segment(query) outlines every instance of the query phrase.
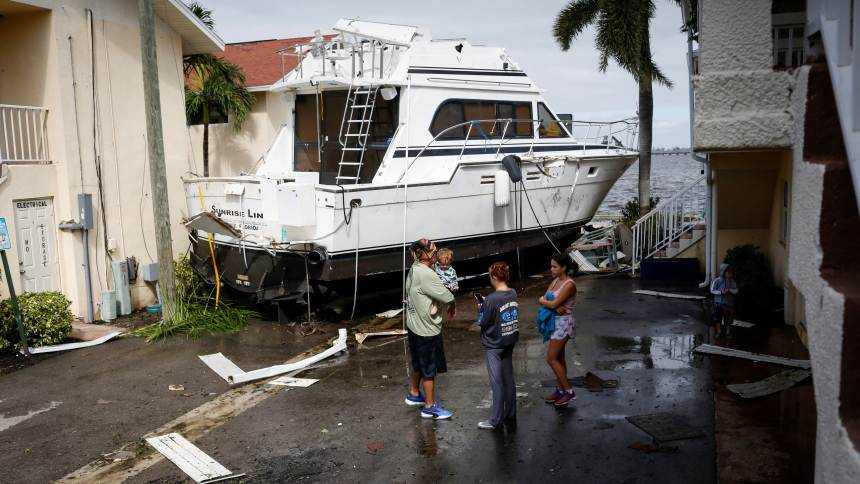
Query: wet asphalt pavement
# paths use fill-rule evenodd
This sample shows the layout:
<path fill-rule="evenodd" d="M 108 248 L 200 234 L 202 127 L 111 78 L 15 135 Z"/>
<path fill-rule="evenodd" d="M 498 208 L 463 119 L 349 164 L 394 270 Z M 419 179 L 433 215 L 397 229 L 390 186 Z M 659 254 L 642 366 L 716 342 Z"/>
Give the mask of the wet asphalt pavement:
<path fill-rule="evenodd" d="M 554 390 L 540 385 L 554 376 L 545 361 L 546 346 L 534 328 L 537 303 L 550 278 L 528 278 L 526 292 L 520 296 L 520 342 L 513 353 L 518 396 L 518 419 L 497 430 L 480 430 L 476 424 L 490 416 L 491 395 L 479 334 L 468 329 L 475 318 L 476 302 L 467 294 L 458 295 L 459 315 L 445 322 L 443 332 L 449 372 L 437 377 L 437 401 L 455 416 L 446 422 L 421 419 L 419 409 L 402 403 L 409 387 L 403 338 L 373 339 L 297 376 L 323 380 L 307 388 L 285 388 L 198 439 L 197 446 L 228 468 L 254 477 L 249 482 L 387 482 L 418 483 L 453 482 L 514 483 L 580 479 L 590 483 L 716 483 L 714 403 L 709 362 L 691 351 L 708 333 L 701 302 L 629 294 L 643 283 L 626 275 L 579 277 L 576 308 L 577 338 L 566 347 L 570 378 L 592 371 L 604 379 L 619 379 L 619 388 L 595 392 L 576 387 L 577 399 L 564 409 L 543 403 L 543 397 Z M 46 482 L 59 478 L 180 415 L 227 391 L 229 386 L 196 357 L 220 351 L 245 371 L 280 363 L 334 335 L 339 324 L 325 325 L 328 334 L 303 337 L 274 323 L 261 322 L 238 334 L 155 346 L 129 339 L 68 353 L 0 379 L 0 430 L 7 419 L 61 404 L 0 431 L 0 466 L 9 482 Z M 626 416 L 671 412 L 707 436 L 669 442 L 678 452 L 648 453 L 627 448 L 635 442 L 652 443 L 652 437 L 625 420 Z M 166 459 L 127 479 L 129 483 L 194 482 Z M 697 294 L 696 285 L 649 284 L 647 289 Z M 181 382 L 192 397 L 180 397 L 166 386 Z M 386 447 L 371 453 L 366 443 L 380 442 Z"/>

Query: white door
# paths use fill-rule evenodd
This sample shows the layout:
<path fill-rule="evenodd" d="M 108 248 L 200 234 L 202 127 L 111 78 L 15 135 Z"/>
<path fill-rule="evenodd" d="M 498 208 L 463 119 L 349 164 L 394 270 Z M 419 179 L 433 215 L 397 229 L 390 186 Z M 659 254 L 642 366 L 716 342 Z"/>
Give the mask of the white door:
<path fill-rule="evenodd" d="M 60 291 L 52 198 L 14 201 L 16 227 L 21 285 L 23 292 L 35 292 Z"/>

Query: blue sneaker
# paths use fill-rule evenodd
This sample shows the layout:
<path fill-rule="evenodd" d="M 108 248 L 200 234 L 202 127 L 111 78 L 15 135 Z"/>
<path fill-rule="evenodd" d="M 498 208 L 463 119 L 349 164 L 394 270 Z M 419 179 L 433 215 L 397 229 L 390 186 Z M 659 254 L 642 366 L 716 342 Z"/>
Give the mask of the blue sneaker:
<path fill-rule="evenodd" d="M 446 411 L 437 405 L 439 404 L 435 404 L 428 408 L 424 407 L 421 413 L 422 418 L 441 419 L 446 419 L 451 418 L 452 412 Z"/>
<path fill-rule="evenodd" d="M 419 392 L 419 395 L 417 397 L 412 395 L 410 391 L 406 396 L 405 403 L 408 405 L 415 406 L 420 405 L 424 405 L 426 401 L 424 396 Z"/>

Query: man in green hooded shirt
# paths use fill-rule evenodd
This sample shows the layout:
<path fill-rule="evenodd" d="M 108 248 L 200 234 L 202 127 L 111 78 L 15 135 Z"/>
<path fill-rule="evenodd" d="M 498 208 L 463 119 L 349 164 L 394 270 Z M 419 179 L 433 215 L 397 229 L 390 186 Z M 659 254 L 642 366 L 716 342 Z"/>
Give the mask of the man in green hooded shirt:
<path fill-rule="evenodd" d="M 408 328 L 408 337 L 413 369 L 411 390 L 406 399 L 407 405 L 422 405 L 422 418 L 448 419 L 452 414 L 438 406 L 434 400 L 434 391 L 435 375 L 447 371 L 441 332 L 442 318 L 441 311 L 434 315 L 430 314 L 434 301 L 447 307 L 448 317 L 454 317 L 456 313 L 454 296 L 442 283 L 439 277 L 431 267 L 436 261 L 436 248 L 432 241 L 424 238 L 411 244 L 410 249 L 415 260 L 407 278 L 406 320 Z M 420 393 L 418 384 L 422 382 L 426 397 Z"/>

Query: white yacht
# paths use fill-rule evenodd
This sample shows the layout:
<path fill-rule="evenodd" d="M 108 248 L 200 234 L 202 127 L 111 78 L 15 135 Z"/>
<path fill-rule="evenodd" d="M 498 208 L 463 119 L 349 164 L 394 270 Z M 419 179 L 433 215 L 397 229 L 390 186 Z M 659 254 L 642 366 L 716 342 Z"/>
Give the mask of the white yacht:
<path fill-rule="evenodd" d="M 637 159 L 635 118 L 608 124 L 560 120 L 543 98 L 540 90 L 503 48 L 471 45 L 466 39 L 433 39 L 426 28 L 341 19 L 333 26 L 338 35 L 322 37 L 318 30 L 314 41 L 279 53 L 283 56 L 300 56 L 300 63 L 270 88 L 291 108 L 263 157 L 249 174 L 226 178 L 192 178 L 185 181 L 187 204 L 192 217 L 193 266 L 208 281 L 217 279 L 237 292 L 255 295 L 258 301 L 289 301 L 311 290 L 348 283 L 350 293 L 360 277 L 369 282 L 361 287 L 377 289 L 387 273 L 389 282 L 400 281 L 404 265 L 404 247 L 419 237 L 455 251 L 454 265 L 461 274 L 484 272 L 491 262 L 503 259 L 516 263 L 521 250 L 547 245 L 552 241 L 559 247 L 577 237 L 581 226 L 589 222 L 613 184 Z"/>

